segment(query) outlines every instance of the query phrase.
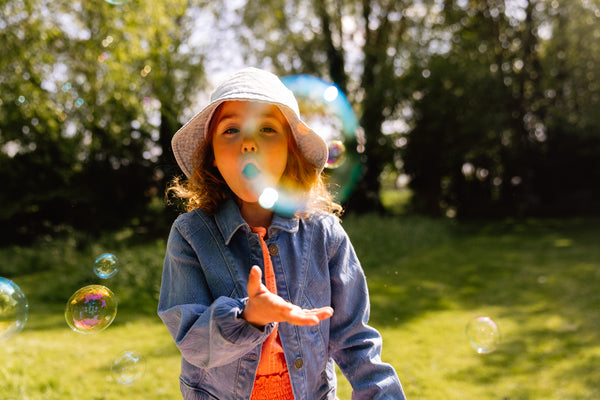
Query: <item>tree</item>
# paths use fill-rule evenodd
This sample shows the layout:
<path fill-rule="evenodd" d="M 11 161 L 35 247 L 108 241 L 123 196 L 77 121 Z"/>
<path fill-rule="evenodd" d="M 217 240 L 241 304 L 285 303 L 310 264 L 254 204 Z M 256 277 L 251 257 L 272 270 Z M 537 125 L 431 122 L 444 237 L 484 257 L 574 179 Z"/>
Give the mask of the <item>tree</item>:
<path fill-rule="evenodd" d="M 268 0 L 247 2 L 242 11 L 242 23 L 239 33 L 248 63 L 271 67 L 281 75 L 305 73 L 331 80 L 346 93 L 360 116 L 360 123 L 365 132 L 366 145 L 363 157 L 364 165 L 363 175 L 347 205 L 349 209 L 361 212 L 383 209 L 379 198 L 380 184 L 379 177 L 384 167 L 393 163 L 392 135 L 382 135 L 382 125 L 387 121 L 397 119 L 404 93 L 400 80 L 405 68 L 405 63 L 414 43 L 406 39 L 424 15 L 418 11 L 425 4 L 394 0 L 364 0 L 360 2 L 345 0 L 307 0 L 279 2 Z"/>
<path fill-rule="evenodd" d="M 416 54 L 413 71 L 405 76 L 414 93 L 412 128 L 407 136 L 406 145 L 401 151 L 405 170 L 411 177 L 416 209 L 434 215 L 482 216 L 507 215 L 521 216 L 557 212 L 556 204 L 569 205 L 572 213 L 596 208 L 590 200 L 596 192 L 574 167 L 578 165 L 597 177 L 599 169 L 590 162 L 593 154 L 598 155 L 597 119 L 588 107 L 572 107 L 584 97 L 589 105 L 598 105 L 597 69 L 591 70 L 598 53 L 596 41 L 582 40 L 599 34 L 597 28 L 598 11 L 585 2 L 559 6 L 559 2 L 529 1 L 518 3 L 495 0 L 478 2 L 445 2 L 439 13 L 439 24 L 431 27 L 435 37 L 447 37 L 443 51 L 431 54 Z M 569 189 L 558 187 L 551 177 L 570 175 Z M 586 201 L 565 201 L 572 190 L 584 197 Z M 580 127 L 568 127 L 563 123 L 568 118 Z"/>
<path fill-rule="evenodd" d="M 543 10 L 547 17 L 546 27 L 550 36 L 543 50 L 543 68 L 545 72 L 541 78 L 545 102 L 543 109 L 543 124 L 537 126 L 534 134 L 543 140 L 542 156 L 537 163 L 539 171 L 533 184 L 541 199 L 541 212 L 559 214 L 599 213 L 600 188 L 597 184 L 600 180 L 600 166 L 597 161 L 600 154 L 600 87 L 600 40 L 600 1 L 565 2 L 549 2 Z"/>
<path fill-rule="evenodd" d="M 187 3 L 182 0 L 170 0 L 158 3 L 134 2 L 118 5 L 101 2 L 47 2 L 40 0 L 25 3 L 15 0 L 4 3 L 2 40 L 11 57 L 3 59 L 2 91 L 11 95 L 4 97 L 0 115 L 2 174 L 8 190 L 3 192 L 2 204 L 8 204 L 1 215 L 7 235 L 35 235 L 58 224 L 67 224 L 91 231 L 118 226 L 145 215 L 148 202 L 162 191 L 165 179 L 172 175 L 174 161 L 168 159 L 171 137 L 178 127 L 178 119 L 190 105 L 192 93 L 203 85 L 202 55 L 189 40 L 194 21 Z"/>

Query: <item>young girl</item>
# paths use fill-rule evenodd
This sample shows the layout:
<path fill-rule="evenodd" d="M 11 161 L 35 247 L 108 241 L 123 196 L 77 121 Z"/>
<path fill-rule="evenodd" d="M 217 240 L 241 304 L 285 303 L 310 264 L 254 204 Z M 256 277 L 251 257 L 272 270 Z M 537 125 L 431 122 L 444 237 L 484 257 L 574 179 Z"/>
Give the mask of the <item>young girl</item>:
<path fill-rule="evenodd" d="M 213 92 L 210 103 L 173 136 L 172 147 L 178 163 L 188 179 L 175 182 L 170 190 L 186 202 L 188 211 L 177 218 L 171 229 L 165 258 L 158 312 L 182 354 L 180 385 L 184 399 L 217 399 L 222 400 L 335 399 L 336 381 L 334 361 L 353 387 L 353 399 L 405 399 L 403 389 L 393 368 L 380 360 L 382 340 L 378 332 L 368 325 L 369 301 L 365 277 L 348 237 L 335 216 L 342 208 L 333 202 L 323 183 L 321 175 L 327 158 L 327 148 L 323 140 L 301 120 L 296 99 L 274 74 L 248 67 L 231 76 Z"/>

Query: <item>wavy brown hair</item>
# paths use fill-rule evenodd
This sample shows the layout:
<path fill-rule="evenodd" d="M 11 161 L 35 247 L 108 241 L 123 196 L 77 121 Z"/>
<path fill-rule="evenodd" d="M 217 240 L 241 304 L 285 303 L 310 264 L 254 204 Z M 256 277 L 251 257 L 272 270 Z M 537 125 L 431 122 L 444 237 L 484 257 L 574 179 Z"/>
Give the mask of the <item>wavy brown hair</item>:
<path fill-rule="evenodd" d="M 221 107 L 219 106 L 213 115 L 205 139 L 194 151 L 194 160 L 192 176 L 187 180 L 177 176 L 169 186 L 166 193 L 168 198 L 172 195 L 182 201 L 187 212 L 198 208 L 208 215 L 214 215 L 228 197 L 237 198 L 231 191 L 214 163 L 214 155 L 212 145 L 212 140 L 215 128 L 213 124 Z M 302 198 L 301 203 L 306 206 L 296 211 L 296 216 L 302 218 L 306 217 L 312 212 L 325 212 L 338 216 L 342 215 L 342 207 L 333 200 L 333 196 L 328 189 L 321 171 L 307 160 L 300 152 L 288 123 L 288 153 L 287 164 L 280 182 L 280 186 Z"/>

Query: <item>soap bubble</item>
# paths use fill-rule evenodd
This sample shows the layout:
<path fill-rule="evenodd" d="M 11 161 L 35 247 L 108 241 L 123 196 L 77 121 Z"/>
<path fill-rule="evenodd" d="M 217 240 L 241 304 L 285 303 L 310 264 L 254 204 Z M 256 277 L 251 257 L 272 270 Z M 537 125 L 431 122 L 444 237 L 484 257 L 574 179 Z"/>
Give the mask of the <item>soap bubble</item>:
<path fill-rule="evenodd" d="M 142 355 L 135 351 L 124 351 L 118 358 L 114 360 L 112 367 L 112 373 L 117 382 L 123 385 L 131 385 L 144 374 L 146 366 L 145 359 Z"/>
<path fill-rule="evenodd" d="M 474 350 L 481 354 L 491 353 L 496 349 L 500 342 L 500 332 L 496 323 L 489 317 L 485 316 L 481 316 L 472 319 L 468 324 L 466 328 L 466 334 L 470 344 Z"/>
<path fill-rule="evenodd" d="M 121 5 L 125 4 L 129 2 L 129 0 L 104 0 L 108 3 L 115 5 Z"/>
<path fill-rule="evenodd" d="M 347 200 L 362 172 L 360 160 L 360 155 L 364 150 L 365 141 L 364 133 L 352 108 L 343 92 L 336 86 L 317 77 L 305 75 L 282 76 L 282 81 L 294 94 L 298 101 L 302 119 L 329 144 L 334 143 L 343 145 L 343 156 L 338 163 L 328 163 L 326 172 L 329 176 L 328 180 L 337 186 L 336 201 L 341 202 Z M 342 149 L 336 147 L 336 151 Z"/>
<path fill-rule="evenodd" d="M 94 271 L 97 276 L 103 279 L 107 279 L 115 275 L 118 271 L 119 262 L 116 256 L 112 254 L 108 253 L 104 253 L 97 257 L 94 264 Z"/>
<path fill-rule="evenodd" d="M 28 316 L 28 303 L 26 297 L 19 287 L 11 280 L 0 277 L 0 340 L 6 340 L 19 333 L 26 324 Z"/>
<path fill-rule="evenodd" d="M 344 162 L 346 149 L 342 141 L 338 140 L 333 140 L 328 143 L 328 158 L 326 164 L 326 168 L 333 169 L 338 168 Z"/>
<path fill-rule="evenodd" d="M 98 332 L 107 328 L 113 321 L 117 312 L 117 301 L 112 291 L 106 287 L 101 285 L 88 285 L 76 291 L 67 302 L 65 313 L 65 318 L 69 326 L 75 331 L 84 334 L 88 334 Z"/>

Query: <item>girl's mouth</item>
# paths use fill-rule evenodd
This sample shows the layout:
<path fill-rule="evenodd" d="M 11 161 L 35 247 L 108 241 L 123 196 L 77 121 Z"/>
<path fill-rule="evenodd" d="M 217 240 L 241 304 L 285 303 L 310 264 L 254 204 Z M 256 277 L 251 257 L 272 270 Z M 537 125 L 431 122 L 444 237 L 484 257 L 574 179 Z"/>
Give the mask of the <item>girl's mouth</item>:
<path fill-rule="evenodd" d="M 249 179 L 253 179 L 258 176 L 260 172 L 256 165 L 252 164 L 253 163 L 250 163 L 246 164 L 242 171 L 242 173 L 245 177 Z"/>

